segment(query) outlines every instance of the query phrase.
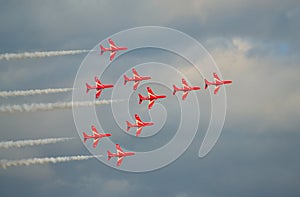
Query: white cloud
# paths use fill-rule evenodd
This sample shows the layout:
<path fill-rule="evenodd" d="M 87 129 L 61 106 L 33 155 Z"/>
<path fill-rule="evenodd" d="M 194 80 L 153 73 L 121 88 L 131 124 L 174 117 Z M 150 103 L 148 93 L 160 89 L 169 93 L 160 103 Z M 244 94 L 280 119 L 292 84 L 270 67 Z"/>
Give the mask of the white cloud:
<path fill-rule="evenodd" d="M 246 52 L 252 48 L 251 44 L 249 44 L 251 43 L 247 41 L 240 38 L 233 38 L 232 41 L 234 46 L 239 50 L 243 52 Z"/>
<path fill-rule="evenodd" d="M 247 50 L 251 45 L 255 51 L 255 45 L 241 40 L 232 40 L 233 44 L 226 47 L 216 47 L 211 53 L 222 73 L 224 78 L 233 80 L 233 84 L 227 87 L 226 88 L 228 100 L 228 114 L 234 114 L 235 119 L 232 121 L 250 120 L 259 121 L 263 125 L 273 125 L 273 126 L 291 123 L 293 121 L 293 117 L 299 116 L 300 107 L 296 104 L 300 97 L 300 92 L 295 91 L 295 87 L 300 85 L 298 78 L 299 69 L 297 65 L 300 60 L 297 58 L 288 57 L 264 56 L 257 57 L 255 56 L 247 56 Z"/>

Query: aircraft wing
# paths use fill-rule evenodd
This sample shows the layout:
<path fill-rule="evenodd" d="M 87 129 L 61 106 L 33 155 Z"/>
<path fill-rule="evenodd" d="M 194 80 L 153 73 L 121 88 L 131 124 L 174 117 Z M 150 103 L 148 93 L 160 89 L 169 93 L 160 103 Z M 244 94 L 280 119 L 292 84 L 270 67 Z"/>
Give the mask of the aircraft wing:
<path fill-rule="evenodd" d="M 96 148 L 99 142 L 100 138 L 96 138 L 95 140 L 94 138 L 93 147 L 94 148 Z"/>
<path fill-rule="evenodd" d="M 221 81 L 217 74 L 215 73 L 213 73 L 213 74 L 215 81 L 220 82 L 221 82 Z"/>
<path fill-rule="evenodd" d="M 100 80 L 99 80 L 97 76 L 95 76 L 94 80 L 95 80 L 97 88 L 98 87 L 102 85 L 102 84 Z"/>
<path fill-rule="evenodd" d="M 138 138 L 141 133 L 143 128 L 144 127 L 138 127 L 137 132 L 136 130 L 136 135 Z"/>
<path fill-rule="evenodd" d="M 138 80 L 137 82 L 134 83 L 133 89 L 136 90 L 139 84 Z"/>
<path fill-rule="evenodd" d="M 155 102 L 155 100 L 149 100 L 148 110 L 149 109 L 151 109 Z"/>
<path fill-rule="evenodd" d="M 124 158 L 124 156 L 120 157 L 118 157 L 117 164 L 117 166 L 120 166 L 121 165 Z"/>
<path fill-rule="evenodd" d="M 118 48 L 117 47 L 113 41 L 112 39 L 107 40 L 109 41 L 110 48 L 114 50 L 114 49 Z"/>
<path fill-rule="evenodd" d="M 102 90 L 103 89 L 100 89 L 96 91 L 96 99 L 98 99 L 100 97 Z"/>
<path fill-rule="evenodd" d="M 114 58 L 116 54 L 116 51 L 111 51 L 110 56 L 110 60 L 111 62 Z"/>
<path fill-rule="evenodd" d="M 187 91 L 188 92 L 184 92 L 182 98 L 182 100 L 185 100 L 189 92 Z"/>
<path fill-rule="evenodd" d="M 147 87 L 148 95 L 150 97 L 155 97 L 157 95 L 155 95 L 150 87 Z"/>
<path fill-rule="evenodd" d="M 93 132 L 93 134 L 99 134 L 99 133 L 94 125 L 92 126 L 91 127 L 91 128 Z"/>
<path fill-rule="evenodd" d="M 214 94 L 218 94 L 217 93 L 219 90 L 221 86 L 219 85 L 218 85 L 215 87 Z"/>
<path fill-rule="evenodd" d="M 140 76 L 137 71 L 133 68 L 132 70 L 134 77 L 140 77 Z"/>
<path fill-rule="evenodd" d="M 190 87 L 184 78 L 182 78 L 182 83 L 184 87 L 189 88 Z"/>
<path fill-rule="evenodd" d="M 117 145 L 116 143 L 117 154 L 121 153 L 125 153 L 124 152 L 118 143 Z"/>
<path fill-rule="evenodd" d="M 142 122 L 139 116 L 137 115 L 139 114 L 135 114 L 136 124 L 142 123 Z"/>

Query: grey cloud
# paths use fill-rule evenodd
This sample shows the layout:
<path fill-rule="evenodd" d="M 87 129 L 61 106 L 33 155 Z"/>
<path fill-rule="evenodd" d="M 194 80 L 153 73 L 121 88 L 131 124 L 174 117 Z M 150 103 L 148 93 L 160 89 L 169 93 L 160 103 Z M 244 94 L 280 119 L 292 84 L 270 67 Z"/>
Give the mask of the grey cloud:
<path fill-rule="evenodd" d="M 220 139 L 213 151 L 206 157 L 202 159 L 197 158 L 198 147 L 204 137 L 201 129 L 188 151 L 174 163 L 160 170 L 144 174 L 131 174 L 113 170 L 99 162 L 90 160 L 84 163 L 69 163 L 53 166 L 28 167 L 26 170 L 13 168 L 0 172 L 1 196 L 65 196 L 100 195 L 103 189 L 99 187 L 118 180 L 126 191 L 123 196 L 174 196 L 178 195 L 201 196 L 299 196 L 299 145 L 298 100 L 298 66 L 299 58 L 292 52 L 299 49 L 299 12 L 296 1 L 215 1 L 211 2 L 195 1 L 180 3 L 172 1 L 147 3 L 134 1 L 128 3 L 92 1 L 88 2 L 78 1 L 50 2 L 30 1 L 24 2 L 4 1 L 1 5 L 0 53 L 78 48 L 89 48 L 106 37 L 121 30 L 138 25 L 164 25 L 178 29 L 200 40 L 208 48 L 220 67 L 224 78 L 233 79 L 233 84 L 227 87 L 228 107 L 226 123 Z M 84 56 L 75 56 L 1 63 L 1 89 L 22 89 L 56 87 L 71 87 L 78 67 Z M 76 132 L 71 111 L 54 111 L 52 112 L 40 112 L 24 116 L 20 114 L 0 114 L 1 131 L 1 139 L 5 140 L 36 137 L 52 137 L 73 136 Z M 62 151 L 68 155 L 89 153 L 79 141 L 47 148 L 22 150 L 18 152 L 1 152 L 1 158 L 13 159 L 27 157 L 56 155 Z M 236 38 L 245 40 L 251 44 L 252 48 L 246 52 L 241 52 L 231 41 Z M 38 102 L 52 102 L 61 98 L 40 96 L 31 99 Z M 282 46 L 289 49 L 287 54 L 279 54 L 277 50 Z M 23 103 L 28 100 L 15 98 L 12 103 Z M 107 192 L 107 195 L 116 196 L 116 194 Z M 115 72 L 121 73 L 122 67 Z M 8 102 L 1 99 L 1 104 Z M 19 186 L 17 191 L 15 185 Z"/>

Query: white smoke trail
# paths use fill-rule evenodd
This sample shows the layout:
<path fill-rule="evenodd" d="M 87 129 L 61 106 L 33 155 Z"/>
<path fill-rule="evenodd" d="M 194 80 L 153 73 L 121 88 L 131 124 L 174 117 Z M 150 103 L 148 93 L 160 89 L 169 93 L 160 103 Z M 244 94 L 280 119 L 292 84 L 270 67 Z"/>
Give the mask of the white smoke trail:
<path fill-rule="evenodd" d="M 1 91 L 0 93 L 0 97 L 4 97 L 4 98 L 8 97 L 21 96 L 38 95 L 45 94 L 57 93 L 68 92 L 73 90 L 73 88 L 57 88 L 55 89 L 51 88 L 49 89 L 42 89 L 26 90 L 8 91 Z"/>
<path fill-rule="evenodd" d="M 81 155 L 77 156 L 73 156 L 55 157 L 35 158 L 26 159 L 16 160 L 0 160 L 0 164 L 1 168 L 5 169 L 9 167 L 18 166 L 26 166 L 39 164 L 58 163 L 64 162 L 75 161 L 85 160 L 98 157 L 100 157 L 103 155 L 94 156 Z"/>
<path fill-rule="evenodd" d="M 45 139 L 27 140 L 12 141 L 0 142 L 0 149 L 17 148 L 25 147 L 26 146 L 30 146 L 43 145 L 50 144 L 67 141 L 75 138 L 47 138 Z"/>
<path fill-rule="evenodd" d="M 14 105 L 0 106 L 0 112 L 7 112 L 11 113 L 18 112 L 27 112 L 46 111 L 50 111 L 60 109 L 69 109 L 73 107 L 81 107 L 97 105 L 110 104 L 113 102 L 121 102 L 125 100 L 101 100 L 99 101 L 91 101 L 71 102 L 67 102 L 47 103 L 38 103 L 28 104 Z"/>
<path fill-rule="evenodd" d="M 33 52 L 15 53 L 10 53 L 0 54 L 0 60 L 7 60 L 18 59 L 35 58 L 39 58 L 56 56 L 73 55 L 90 52 L 90 50 L 64 50 L 60 51 L 53 51 L 37 52 Z"/>

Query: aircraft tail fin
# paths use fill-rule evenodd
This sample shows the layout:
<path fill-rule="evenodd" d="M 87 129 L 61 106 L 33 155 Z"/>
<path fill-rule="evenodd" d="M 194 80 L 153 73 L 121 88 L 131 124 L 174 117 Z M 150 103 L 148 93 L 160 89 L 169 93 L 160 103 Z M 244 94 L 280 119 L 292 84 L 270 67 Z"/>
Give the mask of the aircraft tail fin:
<path fill-rule="evenodd" d="M 173 90 L 174 88 L 173 93 L 174 96 L 179 89 L 178 87 L 175 86 L 177 85 L 173 85 Z"/>
<path fill-rule="evenodd" d="M 210 82 L 209 81 L 205 79 L 205 88 L 206 90 L 209 84 L 210 86 Z"/>
<path fill-rule="evenodd" d="M 100 55 L 102 55 L 106 50 L 101 44 L 100 47 L 100 51 L 101 49 Z"/>
<path fill-rule="evenodd" d="M 92 90 L 92 88 L 87 82 L 86 85 L 86 93 L 88 93 L 91 88 Z"/>
<path fill-rule="evenodd" d="M 83 131 L 84 140 L 84 144 L 86 142 L 89 136 L 84 132 Z"/>
<path fill-rule="evenodd" d="M 141 104 L 143 100 L 147 99 L 140 94 L 138 94 L 139 98 L 139 104 Z"/>
<path fill-rule="evenodd" d="M 129 79 L 125 74 L 124 77 L 124 85 L 126 85 L 126 84 L 129 80 Z"/>
<path fill-rule="evenodd" d="M 107 153 L 108 157 L 108 160 L 110 160 L 113 155 L 108 149 Z"/>
<path fill-rule="evenodd" d="M 128 121 L 126 121 L 127 127 L 126 131 L 127 130 L 128 132 L 130 128 L 134 126 Z"/>

